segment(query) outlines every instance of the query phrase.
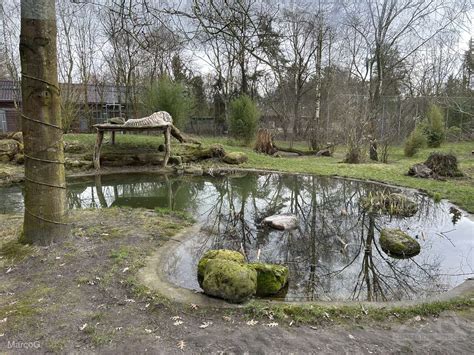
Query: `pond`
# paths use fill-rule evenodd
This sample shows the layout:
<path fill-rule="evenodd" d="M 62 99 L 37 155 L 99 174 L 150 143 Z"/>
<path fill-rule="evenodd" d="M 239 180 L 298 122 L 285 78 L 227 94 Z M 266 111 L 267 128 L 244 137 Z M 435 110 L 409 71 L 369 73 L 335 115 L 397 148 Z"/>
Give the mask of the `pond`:
<path fill-rule="evenodd" d="M 379 184 L 335 178 L 271 173 L 243 173 L 223 177 L 159 176 L 151 174 L 116 175 L 76 179 L 68 181 L 68 202 L 70 208 L 107 208 L 117 206 L 149 208 L 168 208 L 179 211 L 188 211 L 200 225 L 199 232 L 184 239 L 169 258 L 166 271 L 170 281 L 184 288 L 200 290 L 196 276 L 196 265 L 203 253 L 210 249 L 224 248 L 242 251 L 249 261 L 260 261 L 288 265 L 290 275 L 288 289 L 274 297 L 291 301 L 318 300 L 396 300 L 422 298 L 443 292 L 474 276 L 474 223 L 466 213 L 459 214 L 453 205 L 444 201 L 437 203 L 425 195 L 412 190 L 399 189 Z M 407 218 L 365 214 L 360 208 L 359 199 L 369 194 L 382 191 L 386 193 L 401 191 L 419 204 L 418 212 L 414 216 Z M 401 228 L 417 239 L 421 246 L 421 253 L 409 259 L 393 259 L 381 250 L 378 240 L 381 228 Z M 23 207 L 21 186 L 0 189 L 0 213 L 21 212 Z M 298 217 L 299 227 L 291 231 L 277 231 L 262 226 L 261 222 L 266 216 L 290 212 Z"/>

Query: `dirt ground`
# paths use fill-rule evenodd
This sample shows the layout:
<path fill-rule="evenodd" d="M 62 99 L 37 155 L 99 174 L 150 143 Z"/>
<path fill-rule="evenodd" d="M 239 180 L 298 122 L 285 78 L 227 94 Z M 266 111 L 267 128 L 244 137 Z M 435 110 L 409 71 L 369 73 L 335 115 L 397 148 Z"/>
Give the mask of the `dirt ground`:
<path fill-rule="evenodd" d="M 404 321 L 326 322 L 318 325 L 298 324 L 289 319 L 278 321 L 266 318 L 252 320 L 241 310 L 207 309 L 198 305 L 175 305 L 161 295 L 148 290 L 137 283 L 136 273 L 144 264 L 145 257 L 184 227 L 192 223 L 183 215 L 171 215 L 153 211 L 111 208 L 100 210 L 86 210 L 73 212 L 72 218 L 74 227 L 71 238 L 49 247 L 24 247 L 15 242 L 23 217 L 16 215 L 0 215 L 0 353 L 38 352 L 81 353 L 199 353 L 269 353 L 343 353 L 362 354 L 413 353 L 466 354 L 472 352 L 474 328 L 474 310 L 470 309 L 459 312 L 445 312 L 436 317 L 423 318 L 417 317 Z"/>

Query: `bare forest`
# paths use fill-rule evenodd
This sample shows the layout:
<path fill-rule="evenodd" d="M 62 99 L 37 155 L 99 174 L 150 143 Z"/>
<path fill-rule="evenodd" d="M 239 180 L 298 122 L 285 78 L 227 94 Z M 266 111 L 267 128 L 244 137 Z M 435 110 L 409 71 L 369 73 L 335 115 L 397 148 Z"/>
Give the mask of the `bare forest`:
<path fill-rule="evenodd" d="M 473 8 L 470 0 L 366 0 L 362 1 L 328 0 L 309 1 L 207 0 L 166 1 L 156 0 L 73 0 L 57 1 L 58 65 L 64 131 L 90 131 L 92 126 L 114 116 L 137 118 L 157 110 L 151 92 L 165 84 L 179 91 L 180 107 L 175 114 L 179 126 L 193 133 L 222 134 L 229 131 L 230 103 L 244 94 L 257 104 L 260 114 L 259 127 L 269 128 L 278 139 L 289 141 L 306 141 L 310 150 L 318 150 L 330 144 L 344 144 L 357 150 L 359 143 L 378 140 L 380 146 L 401 143 L 421 120 L 430 104 L 436 104 L 443 113 L 445 129 L 453 127 L 458 136 L 471 136 L 473 127 L 473 43 L 471 37 Z M 19 83 L 19 0 L 7 0 L 0 5 L 1 17 L 0 77 Z M 92 95 L 96 105 L 106 106 L 106 112 L 90 105 Z M 117 102 L 109 103 L 106 96 L 113 91 Z M 202 122 L 211 122 L 204 129 Z"/>

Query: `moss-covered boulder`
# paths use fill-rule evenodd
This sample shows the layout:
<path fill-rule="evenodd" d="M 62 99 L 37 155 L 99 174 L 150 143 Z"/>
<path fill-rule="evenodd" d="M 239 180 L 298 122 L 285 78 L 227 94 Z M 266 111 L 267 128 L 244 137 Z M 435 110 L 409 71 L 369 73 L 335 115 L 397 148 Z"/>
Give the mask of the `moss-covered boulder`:
<path fill-rule="evenodd" d="M 382 193 L 378 193 L 376 194 L 369 194 L 368 196 L 361 198 L 360 203 L 361 207 L 367 212 L 372 213 L 377 213 L 388 214 L 393 216 L 410 217 L 416 214 L 418 208 L 418 204 L 403 194 L 397 193 L 386 194 Z"/>
<path fill-rule="evenodd" d="M 235 261 L 222 259 L 211 259 L 207 261 L 204 271 L 204 276 L 202 284 L 202 288 L 207 295 L 218 297 L 233 303 L 242 303 L 251 297 L 256 294 L 257 286 L 257 272 L 249 266 Z"/>
<path fill-rule="evenodd" d="M 247 161 L 248 159 L 247 155 L 245 153 L 239 152 L 228 152 L 230 153 L 226 153 L 223 158 L 223 161 L 228 164 L 232 164 L 236 165 L 241 164 Z"/>
<path fill-rule="evenodd" d="M 20 151 L 19 142 L 13 139 L 2 139 L 4 140 L 0 140 L 0 154 L 1 160 L 6 162 L 12 159 Z"/>
<path fill-rule="evenodd" d="M 9 134 L 9 138 L 13 139 L 19 142 L 19 143 L 23 143 L 23 135 L 21 131 L 17 131 L 19 132 L 15 132 L 10 135 Z"/>
<path fill-rule="evenodd" d="M 17 164 L 24 164 L 24 154 L 22 153 L 17 153 L 14 157 L 13 161 L 14 160 Z"/>
<path fill-rule="evenodd" d="M 262 263 L 252 263 L 247 265 L 253 269 L 257 272 L 257 296 L 267 296 L 275 294 L 279 292 L 286 284 L 288 280 L 288 267 L 281 265 L 270 264 Z"/>
<path fill-rule="evenodd" d="M 381 232 L 380 238 L 379 240 L 382 250 L 390 256 L 398 258 L 409 258 L 417 255 L 420 251 L 420 245 L 415 239 L 411 237 L 400 229 L 383 229 Z"/>
<path fill-rule="evenodd" d="M 78 141 L 67 141 L 69 142 L 64 142 L 64 152 L 68 153 L 72 153 L 77 154 L 87 152 L 89 149 L 89 147 L 82 143 Z"/>
<path fill-rule="evenodd" d="M 187 165 L 189 166 L 185 166 L 183 170 L 185 174 L 196 175 L 194 176 L 199 176 L 203 175 L 204 172 L 201 166 L 197 165 Z"/>
<path fill-rule="evenodd" d="M 213 259 L 217 259 L 228 260 L 236 262 L 240 264 L 244 264 L 245 260 L 244 256 L 240 252 L 224 249 L 219 249 L 215 250 L 210 250 L 205 253 L 200 260 L 198 264 L 198 269 L 197 273 L 198 281 L 202 288 L 202 284 L 204 277 L 204 273 L 206 266 L 209 261 Z"/>

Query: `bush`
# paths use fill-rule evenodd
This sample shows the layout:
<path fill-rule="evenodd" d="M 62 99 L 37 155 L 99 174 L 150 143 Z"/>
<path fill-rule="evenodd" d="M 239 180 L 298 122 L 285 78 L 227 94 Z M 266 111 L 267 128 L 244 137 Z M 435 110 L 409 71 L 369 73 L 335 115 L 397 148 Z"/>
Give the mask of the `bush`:
<path fill-rule="evenodd" d="M 182 83 L 174 82 L 167 77 L 162 77 L 161 79 L 152 83 L 144 92 L 142 103 L 146 115 L 159 111 L 167 111 L 172 116 L 174 125 L 180 128 L 184 128 L 193 106 L 193 99 Z"/>
<path fill-rule="evenodd" d="M 411 157 L 417 153 L 419 149 L 424 148 L 427 144 L 427 140 L 422 130 L 417 126 L 411 133 L 406 140 L 404 146 L 404 152 L 405 156 L 410 157 Z"/>
<path fill-rule="evenodd" d="M 451 142 L 455 142 L 460 140 L 461 138 L 462 132 L 461 128 L 460 128 L 456 126 L 453 126 L 449 127 L 446 133 L 446 139 Z"/>
<path fill-rule="evenodd" d="M 440 109 L 437 105 L 430 105 L 426 114 L 426 116 L 422 124 L 424 135 L 426 136 L 428 147 L 436 148 L 439 147 L 445 138 L 444 120 L 443 115 Z"/>
<path fill-rule="evenodd" d="M 255 135 L 258 124 L 260 113 L 254 102 L 248 96 L 244 95 L 234 100 L 230 103 L 230 132 L 231 136 L 247 144 L 251 142 Z"/>

